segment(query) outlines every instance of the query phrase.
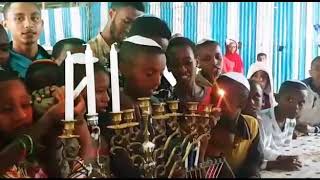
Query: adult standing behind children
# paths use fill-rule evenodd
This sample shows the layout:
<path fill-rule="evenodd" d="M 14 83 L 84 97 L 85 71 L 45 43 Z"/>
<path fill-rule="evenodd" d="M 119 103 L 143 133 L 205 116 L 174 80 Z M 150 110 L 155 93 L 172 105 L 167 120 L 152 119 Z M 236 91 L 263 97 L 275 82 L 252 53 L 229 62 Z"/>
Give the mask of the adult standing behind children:
<path fill-rule="evenodd" d="M 98 58 L 101 64 L 109 68 L 109 54 L 111 47 L 113 43 L 122 41 L 126 37 L 126 33 L 127 33 L 133 21 L 144 12 L 145 8 L 144 7 L 143 2 L 111 2 L 111 8 L 108 13 L 109 16 L 108 21 L 102 32 L 99 33 L 96 37 L 92 39 L 88 42 L 90 45 L 93 52 L 93 56 Z"/>
<path fill-rule="evenodd" d="M 0 23 L 0 70 L 5 69 L 6 69 L 8 61 L 9 61 L 9 39 L 6 31 L 2 25 Z"/>
<path fill-rule="evenodd" d="M 30 2 L 9 2 L 5 4 L 3 9 L 4 15 L 4 20 L 3 22 L 4 26 L 8 28 L 12 35 L 12 41 L 10 45 L 10 52 L 9 69 L 18 72 L 20 77 L 24 78 L 28 67 L 33 61 L 41 59 L 50 59 L 50 56 L 43 47 L 41 47 L 38 43 L 39 36 L 43 29 L 43 21 L 41 18 L 41 11 L 37 4 Z"/>

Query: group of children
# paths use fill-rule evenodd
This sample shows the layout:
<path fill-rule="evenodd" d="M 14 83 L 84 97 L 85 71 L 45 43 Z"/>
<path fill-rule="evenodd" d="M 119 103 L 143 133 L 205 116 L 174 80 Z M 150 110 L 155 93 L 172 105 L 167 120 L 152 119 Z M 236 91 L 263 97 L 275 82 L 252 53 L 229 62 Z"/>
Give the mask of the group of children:
<path fill-rule="evenodd" d="M 113 2 L 109 14 L 109 20 L 102 32 L 88 42 L 99 61 L 94 66 L 96 105 L 102 137 L 100 151 L 89 135 L 91 130 L 86 124 L 86 91 L 82 92 L 75 101 L 76 134 L 80 135 L 80 162 L 93 161 L 97 153 L 106 159 L 107 166 L 115 177 L 140 177 L 141 173 L 125 160 L 109 154 L 109 143 L 112 132 L 105 127 L 111 124 L 110 111 L 111 98 L 109 65 L 110 61 L 109 54 L 111 45 L 116 42 L 118 50 L 120 78 L 120 96 L 121 110 L 135 109 L 135 120 L 140 120 L 141 116 L 137 99 L 143 97 L 151 97 L 152 103 L 175 99 L 181 102 L 180 112 L 185 111 L 185 102 L 199 102 L 198 110 L 202 111 L 207 104 L 216 105 L 219 98 L 218 91 L 222 89 L 225 93 L 221 106 L 213 109 L 215 115 L 210 138 L 203 147 L 203 157 L 213 158 L 223 154 L 236 177 L 260 177 L 259 170 L 264 169 L 296 170 L 302 166 L 297 156 L 287 156 L 278 153 L 278 149 L 290 144 L 297 130 L 304 133 L 320 131 L 319 124 L 314 118 L 318 113 L 320 80 L 320 57 L 315 58 L 312 63 L 310 73 L 311 77 L 303 81 L 287 81 L 283 82 L 278 93 L 273 93 L 272 74 L 264 62 L 257 62 L 250 67 L 246 78 L 243 74 L 243 65 L 235 63 L 232 59 L 241 59 L 237 53 L 237 42 L 230 40 L 226 43 L 228 51 L 227 55 L 223 56 L 218 42 L 206 39 L 196 44 L 189 39 L 181 36 L 171 37 L 171 32 L 164 20 L 151 16 L 142 16 L 144 9 L 142 2 Z M 66 52 L 77 53 L 85 53 L 85 41 L 75 38 L 64 39 L 55 44 L 50 56 L 37 42 L 43 27 L 40 10 L 35 3 L 15 2 L 6 4 L 4 8 L 4 26 L 12 33 L 12 42 L 9 42 L 5 29 L 0 26 L 0 86 L 0 158 L 0 174 L 5 177 L 61 177 L 61 163 L 55 158 L 61 143 L 58 137 L 61 133 L 62 128 L 60 120 L 64 118 L 64 81 Z M 76 87 L 85 75 L 85 65 L 76 64 L 74 68 L 74 83 Z M 67 177 L 79 177 L 82 171 L 80 163 L 73 163 Z M 168 74 L 163 75 L 166 69 L 173 74 L 176 84 L 172 84 Z M 227 72 L 230 67 L 236 68 L 235 72 Z M 259 61 L 264 58 L 265 54 L 259 54 Z M 222 172 L 220 177 L 229 176 Z"/>

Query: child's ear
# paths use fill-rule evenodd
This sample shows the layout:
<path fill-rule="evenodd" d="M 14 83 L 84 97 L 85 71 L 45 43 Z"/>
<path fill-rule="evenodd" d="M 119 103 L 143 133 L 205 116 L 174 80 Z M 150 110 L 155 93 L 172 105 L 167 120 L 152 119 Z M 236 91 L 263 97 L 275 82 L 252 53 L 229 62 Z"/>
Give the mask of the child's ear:
<path fill-rule="evenodd" d="M 116 11 L 115 10 L 111 8 L 109 11 L 109 17 L 111 20 L 116 13 Z"/>
<path fill-rule="evenodd" d="M 4 20 L 0 23 L 2 24 L 4 28 L 7 28 L 7 22 L 8 21 Z"/>
<path fill-rule="evenodd" d="M 309 70 L 309 74 L 312 78 L 312 70 Z"/>

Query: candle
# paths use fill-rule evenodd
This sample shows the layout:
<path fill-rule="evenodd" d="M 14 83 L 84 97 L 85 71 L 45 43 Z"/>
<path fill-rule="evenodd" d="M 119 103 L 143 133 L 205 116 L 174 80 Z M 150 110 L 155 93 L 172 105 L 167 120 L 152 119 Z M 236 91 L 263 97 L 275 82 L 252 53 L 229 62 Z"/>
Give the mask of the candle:
<path fill-rule="evenodd" d="M 218 95 L 220 96 L 216 107 L 219 108 L 220 108 L 223 98 L 225 93 L 224 90 L 220 89 L 218 91 Z"/>
<path fill-rule="evenodd" d="M 69 50 L 67 53 L 67 56 L 65 62 L 65 121 L 70 121 L 74 120 L 74 107 L 73 90 L 74 86 L 73 81 L 74 76 L 73 63 L 73 59 Z"/>
<path fill-rule="evenodd" d="M 87 85 L 87 101 L 88 111 L 88 115 L 95 115 L 96 113 L 96 107 L 95 88 L 95 84 L 94 71 L 93 58 L 93 54 L 89 44 L 86 46 L 85 55 L 85 65 L 86 69 Z"/>
<path fill-rule="evenodd" d="M 114 44 L 112 44 L 110 54 L 110 63 L 111 81 L 112 99 L 112 111 L 115 112 L 120 112 L 120 104 L 119 87 L 119 82 L 118 65 L 118 58 L 116 49 Z"/>

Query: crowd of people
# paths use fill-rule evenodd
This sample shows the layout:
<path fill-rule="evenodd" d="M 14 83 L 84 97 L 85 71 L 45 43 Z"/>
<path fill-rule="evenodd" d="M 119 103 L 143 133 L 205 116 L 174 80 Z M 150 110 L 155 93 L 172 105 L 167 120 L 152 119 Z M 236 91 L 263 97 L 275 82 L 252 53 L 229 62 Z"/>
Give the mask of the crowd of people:
<path fill-rule="evenodd" d="M 236 177 L 260 177 L 260 170 L 277 170 L 291 171 L 301 168 L 301 159 L 297 156 L 288 156 L 278 153 L 280 149 L 288 145 L 297 136 L 320 132 L 320 123 L 317 118 L 320 113 L 320 57 L 315 57 L 311 64 L 310 77 L 304 80 L 288 80 L 282 83 L 278 92 L 274 92 L 272 73 L 266 62 L 268 59 L 266 54 L 258 53 L 256 62 L 251 65 L 245 77 L 242 59 L 238 53 L 239 42 L 227 38 L 225 45 L 211 39 L 205 39 L 197 43 L 179 34 L 173 35 L 165 21 L 153 16 L 144 15 L 144 6 L 142 2 L 112 2 L 107 23 L 102 31 L 88 42 L 93 52 L 93 56 L 100 60 L 94 64 L 96 103 L 103 142 L 99 154 L 108 159 L 106 167 L 117 177 L 140 177 L 141 174 L 124 161 L 109 157 L 111 131 L 105 127 L 111 124 L 111 97 L 110 52 L 112 44 L 117 43 L 119 62 L 120 96 L 121 110 L 135 109 L 136 119 L 141 119 L 137 98 L 150 97 L 152 102 L 163 102 L 177 98 L 181 103 L 190 102 L 199 102 L 199 111 L 206 105 L 215 104 L 219 98 L 217 91 L 222 88 L 225 92 L 224 100 L 219 108 L 214 108 L 217 118 L 212 127 L 211 135 L 203 151 L 203 156 L 213 158 L 223 154 Z M 64 119 L 65 107 L 64 79 L 67 51 L 73 53 L 84 53 L 86 41 L 76 38 L 62 39 L 54 45 L 50 54 L 37 42 L 44 27 L 40 9 L 35 2 L 9 2 L 3 7 L 4 20 L 0 30 L 0 162 L 1 177 L 61 177 L 56 155 L 61 143 L 58 137 L 62 132 L 61 120 Z M 86 90 L 75 99 L 74 113 L 76 118 L 75 133 L 79 135 L 80 154 L 79 162 L 91 161 L 95 158 L 97 146 L 92 142 L 86 120 Z M 84 65 L 76 64 L 74 68 L 74 86 L 78 85 L 87 72 Z M 81 170 L 79 163 L 73 163 L 69 177 L 78 177 Z M 166 70 L 172 74 L 177 83 L 174 84 L 165 74 Z M 10 43 L 5 27 L 13 35 Z M 226 53 L 221 52 L 221 45 L 226 46 Z"/>

